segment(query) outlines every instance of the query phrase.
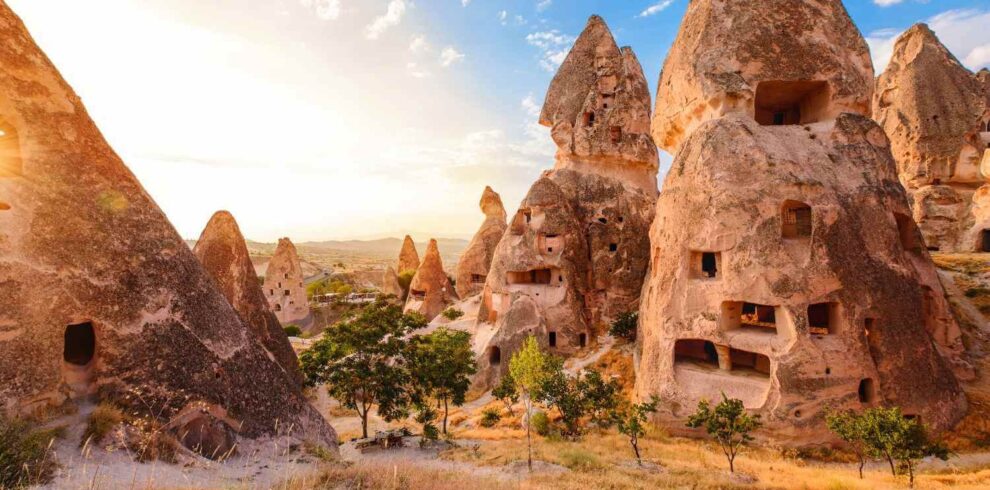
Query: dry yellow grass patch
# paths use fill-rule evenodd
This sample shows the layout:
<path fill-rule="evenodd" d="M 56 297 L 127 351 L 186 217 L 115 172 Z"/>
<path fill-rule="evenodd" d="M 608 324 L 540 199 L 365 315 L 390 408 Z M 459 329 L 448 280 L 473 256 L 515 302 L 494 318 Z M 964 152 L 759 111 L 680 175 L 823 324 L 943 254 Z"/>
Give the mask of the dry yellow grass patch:
<path fill-rule="evenodd" d="M 620 348 L 613 348 L 602 356 L 592 367 L 600 372 L 607 379 L 615 375 L 622 385 L 622 394 L 627 400 L 632 398 L 635 382 L 635 370 L 632 353 Z"/>
<path fill-rule="evenodd" d="M 365 462 L 354 465 L 333 464 L 307 475 L 296 476 L 273 488 L 280 490 L 341 489 L 397 489 L 463 490 L 469 488 L 473 490 L 482 490 L 508 488 L 508 486 L 489 478 L 479 476 L 468 472 L 446 469 L 424 468 L 414 463 L 374 463 Z"/>

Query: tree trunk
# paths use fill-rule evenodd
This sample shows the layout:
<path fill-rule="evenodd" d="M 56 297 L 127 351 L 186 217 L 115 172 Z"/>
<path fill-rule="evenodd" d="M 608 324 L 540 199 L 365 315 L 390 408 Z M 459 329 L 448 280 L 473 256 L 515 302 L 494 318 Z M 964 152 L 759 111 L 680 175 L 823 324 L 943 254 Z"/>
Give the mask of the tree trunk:
<path fill-rule="evenodd" d="M 532 409 L 531 404 L 528 400 L 526 404 L 527 406 L 526 420 L 527 434 L 528 456 L 528 469 L 531 474 L 532 471 L 532 454 L 531 431 L 531 417 Z"/>
<path fill-rule="evenodd" d="M 637 437 L 634 436 L 629 439 L 634 450 L 635 455 L 639 466 L 642 466 L 641 458 L 640 453 L 638 449 L 638 442 Z"/>
<path fill-rule="evenodd" d="M 889 454 L 885 455 L 889 463 L 890 469 L 892 473 L 893 476 L 896 476 L 897 474 L 893 459 L 892 458 Z"/>
<path fill-rule="evenodd" d="M 859 459 L 859 478 L 862 479 L 864 478 L 863 472 L 864 464 L 865 466 L 865 461 L 864 457 L 860 454 L 858 455 Z"/>
<path fill-rule="evenodd" d="M 444 398 L 443 401 L 444 414 L 443 423 L 443 434 L 446 435 L 447 433 L 448 414 L 449 412 L 448 402 L 446 398 Z"/>
<path fill-rule="evenodd" d="M 731 456 L 727 459 L 729 459 L 730 471 L 730 473 L 734 473 L 734 456 Z"/>
<path fill-rule="evenodd" d="M 914 481 L 913 464 L 909 461 L 906 465 L 909 473 L 909 488 L 914 488 Z"/>
<path fill-rule="evenodd" d="M 368 438 L 368 412 L 366 409 L 363 413 L 359 414 L 361 415 L 362 430 L 363 438 Z"/>

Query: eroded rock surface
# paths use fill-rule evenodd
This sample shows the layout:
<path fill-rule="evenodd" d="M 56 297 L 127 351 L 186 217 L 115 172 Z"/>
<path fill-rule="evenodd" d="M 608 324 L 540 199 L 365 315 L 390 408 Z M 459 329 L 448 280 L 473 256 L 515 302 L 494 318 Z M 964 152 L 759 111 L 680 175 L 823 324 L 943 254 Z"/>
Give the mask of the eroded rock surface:
<path fill-rule="evenodd" d="M 189 400 L 220 406 L 238 421 L 239 435 L 252 438 L 292 429 L 298 437 L 336 449 L 336 433 L 305 399 L 293 380 L 253 337 L 253 329 L 245 324 L 152 199 L 104 139 L 77 97 L 5 2 L 0 4 L 0 113 L 5 135 L 15 142 L 1 161 L 0 193 L 0 282 L 7 294 L 0 294 L 0 402 L 3 410 L 25 413 L 75 397 L 91 396 L 123 406 L 127 412 L 170 419 Z M 141 392 L 141 404 L 132 394 Z"/>
<path fill-rule="evenodd" d="M 243 236 L 233 216 L 228 211 L 218 211 L 211 218 L 195 245 L 194 252 L 206 271 L 211 275 L 230 304 L 252 330 L 252 334 L 296 381 L 301 386 L 303 381 L 297 357 L 276 316 L 269 308 L 254 268 Z"/>
<path fill-rule="evenodd" d="M 985 216 L 973 216 L 974 190 L 988 180 L 980 171 L 981 159 L 990 142 L 990 130 L 986 127 L 990 119 L 990 108 L 987 104 L 990 88 L 960 63 L 939 40 L 926 24 L 917 24 L 907 31 L 897 40 L 892 58 L 886 70 L 878 79 L 873 109 L 875 118 L 888 134 L 901 181 L 907 189 L 911 198 L 915 219 L 919 225 L 929 249 L 948 252 L 963 251 L 981 251 Z"/>
<path fill-rule="evenodd" d="M 399 274 L 409 271 L 416 271 L 420 265 L 420 259 L 413 240 L 409 235 L 406 235 L 403 241 L 399 256 L 398 266 L 397 270 Z"/>
<path fill-rule="evenodd" d="M 398 275 L 393 267 L 389 266 L 383 275 L 381 288 L 383 294 L 388 295 L 392 295 L 401 300 L 403 298 L 404 292 L 399 281 Z"/>
<path fill-rule="evenodd" d="M 480 293 L 486 281 L 494 252 L 507 227 L 506 214 L 500 196 L 489 187 L 485 187 L 480 203 L 481 210 L 485 215 L 485 220 L 459 259 L 456 270 L 456 289 L 459 297 L 464 298 Z"/>
<path fill-rule="evenodd" d="M 544 173 L 529 191 L 495 251 L 483 293 L 475 348 L 479 356 L 478 384 L 485 385 L 495 381 L 525 337 L 532 334 L 555 354 L 568 356 L 593 343 L 617 314 L 636 310 L 649 261 L 648 227 L 653 218 L 658 156 L 649 136 L 650 100 L 642 70 L 630 48 L 619 49 L 602 18 L 592 17 L 550 85 L 540 122 L 551 128 L 558 150 L 554 169 Z"/>
<path fill-rule="evenodd" d="M 405 309 L 406 313 L 411 311 L 420 313 L 428 320 L 432 320 L 444 310 L 452 301 L 456 300 L 456 294 L 444 269 L 436 240 L 431 239 L 419 268 L 411 282 Z"/>
<path fill-rule="evenodd" d="M 294 324 L 303 328 L 307 327 L 312 321 L 312 317 L 309 307 L 304 281 L 304 277 L 296 248 L 289 238 L 281 238 L 269 263 L 266 272 L 263 287 L 263 292 L 271 308 L 282 325 Z"/>

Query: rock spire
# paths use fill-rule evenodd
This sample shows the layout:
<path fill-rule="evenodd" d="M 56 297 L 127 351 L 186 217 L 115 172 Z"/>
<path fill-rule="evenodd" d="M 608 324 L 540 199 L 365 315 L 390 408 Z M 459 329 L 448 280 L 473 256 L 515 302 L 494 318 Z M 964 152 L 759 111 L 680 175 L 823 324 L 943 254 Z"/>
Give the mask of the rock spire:
<path fill-rule="evenodd" d="M 271 308 L 282 325 L 294 324 L 304 328 L 312 322 L 312 316 L 310 311 L 304 282 L 304 278 L 296 248 L 289 238 L 281 238 L 268 265 L 263 286 L 263 292 Z"/>
<path fill-rule="evenodd" d="M 397 272 L 400 274 L 409 271 L 416 271 L 420 265 L 420 259 L 413 240 L 409 235 L 406 235 L 403 241 L 399 256 L 398 267 Z"/>
<path fill-rule="evenodd" d="M 494 252 L 507 227 L 507 216 L 500 196 L 489 187 L 486 187 L 481 198 L 480 207 L 486 218 L 458 261 L 456 272 L 456 289 L 460 298 L 467 298 L 481 292 L 486 281 Z"/>
<path fill-rule="evenodd" d="M 456 298 L 456 294 L 444 269 L 436 239 L 431 239 L 421 263 L 410 285 L 405 311 L 413 311 L 424 315 L 428 320 L 432 320 L 438 315 Z"/>

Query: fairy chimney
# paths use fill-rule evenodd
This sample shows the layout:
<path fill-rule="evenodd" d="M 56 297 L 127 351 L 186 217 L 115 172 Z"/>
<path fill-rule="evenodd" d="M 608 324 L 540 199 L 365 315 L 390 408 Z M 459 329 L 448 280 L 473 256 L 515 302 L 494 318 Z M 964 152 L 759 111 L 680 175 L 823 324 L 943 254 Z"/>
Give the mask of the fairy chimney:
<path fill-rule="evenodd" d="M 212 216 L 195 245 L 194 253 L 204 268 L 213 278 L 223 295 L 252 331 L 253 337 L 259 340 L 272 356 L 301 387 L 303 381 L 298 359 L 277 318 L 271 310 L 259 283 L 243 236 L 234 217 L 228 211 L 218 211 Z"/>
<path fill-rule="evenodd" d="M 511 355 L 528 335 L 535 335 L 544 347 L 558 355 L 569 356 L 593 344 L 617 315 L 636 310 L 649 261 L 648 228 L 653 218 L 658 158 L 649 136 L 650 98 L 643 72 L 631 49 L 618 47 L 602 18 L 592 16 L 549 87 L 540 122 L 550 128 L 558 148 L 554 169 L 544 173 L 528 192 L 496 248 L 481 299 L 479 326 L 492 335 L 477 336 L 476 352 L 480 353 L 477 383 L 490 386 L 506 368 Z"/>
<path fill-rule="evenodd" d="M 778 441 L 797 444 L 817 443 L 829 435 L 824 423 L 825 409 L 856 409 L 892 403 L 937 429 L 950 428 L 966 412 L 966 401 L 952 369 L 969 370 L 958 358 L 963 344 L 937 276 L 913 219 L 884 131 L 866 115 L 872 80 L 866 45 L 838 0 L 774 0 L 768 4 L 736 0 L 694 0 L 661 75 L 659 108 L 674 104 L 702 119 L 690 122 L 666 108 L 654 120 L 654 137 L 679 148 L 658 200 L 650 237 L 653 253 L 640 309 L 636 394 L 641 400 L 656 395 L 665 401 L 661 419 L 683 420 L 701 399 L 718 400 L 723 392 L 761 415 Z M 713 102 L 718 110 L 694 106 L 694 100 Z M 741 97 L 749 101 L 733 110 L 725 109 Z"/>
<path fill-rule="evenodd" d="M 456 298 L 454 290 L 444 269 L 436 240 L 431 238 L 422 262 L 411 282 L 405 308 L 406 312 L 416 312 L 421 314 L 428 320 L 432 320 L 437 316 Z"/>
<path fill-rule="evenodd" d="M 885 130 L 891 141 L 891 149 L 898 166 L 900 180 L 907 189 L 912 202 L 914 217 L 920 227 L 928 249 L 950 252 L 982 250 L 981 227 L 971 230 L 974 220 L 971 207 L 975 189 L 987 181 L 980 171 L 981 158 L 990 141 L 987 91 L 979 79 L 956 59 L 925 24 L 917 24 L 898 37 L 891 60 L 886 70 L 878 79 L 873 109 L 874 117 Z"/>
<path fill-rule="evenodd" d="M 296 248 L 289 238 L 280 238 L 275 252 L 268 264 L 263 285 L 263 292 L 271 308 L 282 325 L 294 324 L 304 328 L 312 322 L 312 316 L 309 308 L 303 273 Z"/>
<path fill-rule="evenodd" d="M 60 405 L 82 397 L 115 404 L 132 414 L 158 418 L 163 424 L 190 406 L 207 406 L 226 417 L 242 437 L 273 436 L 292 426 L 294 438 L 315 442 L 336 451 L 336 433 L 306 399 L 292 378 L 267 352 L 251 327 L 246 325 L 140 183 L 106 142 L 80 101 L 5 2 L 0 3 L 0 124 L 4 135 L 0 155 L 0 280 L 8 294 L 0 294 L 0 411 L 30 413 L 48 405 Z M 140 404 L 132 394 L 141 393 Z"/>
<path fill-rule="evenodd" d="M 506 214 L 500 196 L 489 187 L 486 187 L 481 198 L 480 207 L 486 218 L 458 261 L 456 272 L 456 289 L 460 298 L 467 298 L 481 292 L 486 281 L 494 252 L 507 227 Z"/>
<path fill-rule="evenodd" d="M 383 275 L 381 292 L 386 295 L 392 295 L 401 300 L 404 296 L 404 292 L 399 281 L 398 275 L 393 267 L 389 266 Z"/>
<path fill-rule="evenodd" d="M 409 271 L 415 272 L 420 267 L 420 259 L 413 240 L 409 235 L 406 235 L 403 241 L 399 256 L 398 266 L 397 270 L 399 274 Z"/>

